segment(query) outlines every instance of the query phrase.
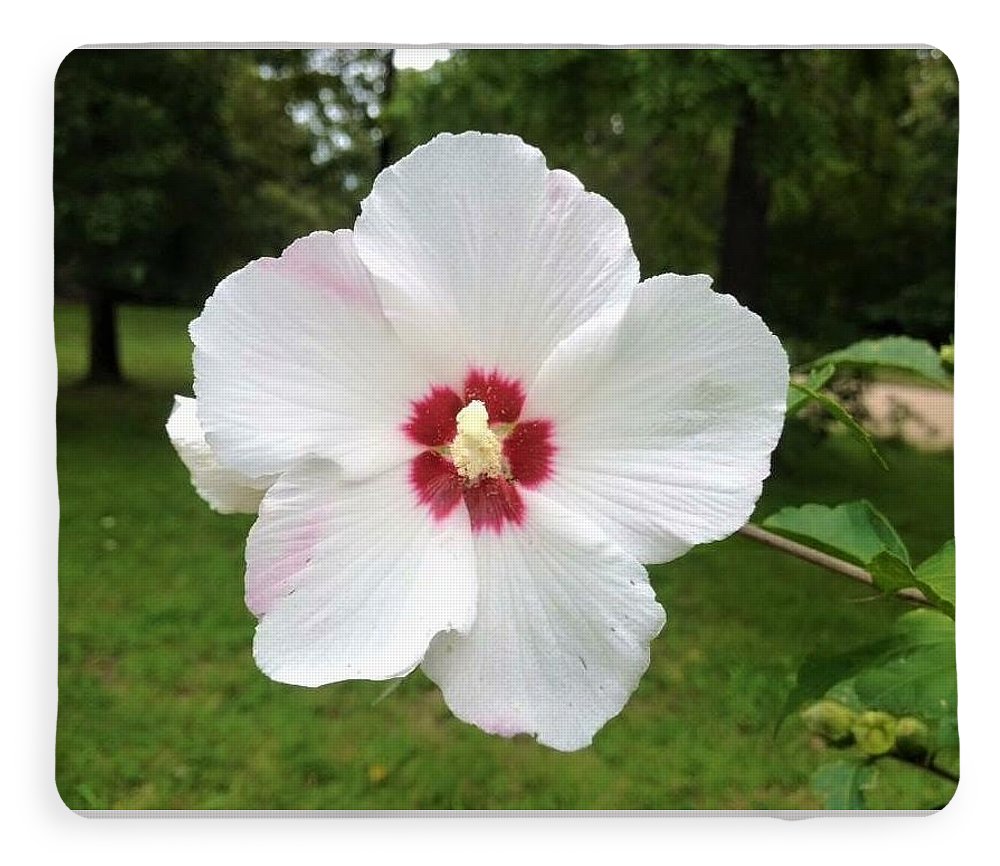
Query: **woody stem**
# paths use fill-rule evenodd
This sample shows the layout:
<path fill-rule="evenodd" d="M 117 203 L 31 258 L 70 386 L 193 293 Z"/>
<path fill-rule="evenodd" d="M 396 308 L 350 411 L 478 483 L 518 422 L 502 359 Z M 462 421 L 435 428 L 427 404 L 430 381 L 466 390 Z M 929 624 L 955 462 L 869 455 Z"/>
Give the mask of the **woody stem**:
<path fill-rule="evenodd" d="M 738 530 L 739 534 L 778 550 L 870 586 L 874 586 L 874 580 L 871 574 L 866 570 L 846 561 L 775 534 L 756 525 L 748 523 Z M 913 603 L 924 605 L 928 604 L 926 597 L 916 589 L 905 589 L 896 593 L 897 596 Z"/>

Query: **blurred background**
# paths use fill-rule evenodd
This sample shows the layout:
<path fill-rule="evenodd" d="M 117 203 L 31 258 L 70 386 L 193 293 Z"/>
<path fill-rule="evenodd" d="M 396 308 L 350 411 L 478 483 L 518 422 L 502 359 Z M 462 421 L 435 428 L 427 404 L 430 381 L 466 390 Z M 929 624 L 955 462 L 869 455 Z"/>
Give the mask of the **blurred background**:
<path fill-rule="evenodd" d="M 570 170 L 624 213 L 644 275 L 703 272 L 765 318 L 798 362 L 862 337 L 904 333 L 941 345 L 952 338 L 958 85 L 951 63 L 936 50 L 449 50 L 439 49 L 203 50 L 76 50 L 63 61 L 55 82 L 55 323 L 60 382 L 58 413 L 60 501 L 60 704 L 57 750 L 57 787 L 72 808 L 816 808 L 808 780 L 824 749 L 793 719 L 777 725 L 797 667 L 812 649 L 845 649 L 882 633 L 899 608 L 839 579 L 732 538 L 650 571 L 669 620 L 637 695 L 585 752 L 560 756 L 526 739 L 493 739 L 452 719 L 432 684 L 416 672 L 389 696 L 381 683 L 354 683 L 308 691 L 272 683 L 256 670 L 249 652 L 254 620 L 242 605 L 243 544 L 251 518 L 216 516 L 196 497 L 162 430 L 174 393 L 191 394 L 191 348 L 185 329 L 221 277 L 311 231 L 351 226 L 377 172 L 441 131 L 508 131 L 543 149 L 550 167 Z M 918 559 L 953 535 L 950 437 L 932 436 L 933 452 L 889 423 L 883 448 L 892 470 L 884 474 L 854 442 L 796 422 L 788 425 L 759 509 L 765 515 L 786 504 L 869 498 L 893 521 Z M 879 787 L 876 808 L 927 808 L 947 797 L 934 779 L 902 767 Z"/>

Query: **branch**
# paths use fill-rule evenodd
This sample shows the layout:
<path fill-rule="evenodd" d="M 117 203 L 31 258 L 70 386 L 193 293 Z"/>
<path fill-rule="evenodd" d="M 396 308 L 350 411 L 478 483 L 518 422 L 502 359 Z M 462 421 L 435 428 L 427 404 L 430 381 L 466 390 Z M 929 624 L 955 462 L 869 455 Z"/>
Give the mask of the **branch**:
<path fill-rule="evenodd" d="M 874 587 L 874 580 L 869 572 L 853 564 L 805 545 L 792 541 L 753 524 L 748 523 L 738 530 L 740 534 L 771 547 L 870 586 Z M 928 600 L 918 589 L 904 589 L 896 593 L 897 596 L 913 603 L 930 606 Z"/>

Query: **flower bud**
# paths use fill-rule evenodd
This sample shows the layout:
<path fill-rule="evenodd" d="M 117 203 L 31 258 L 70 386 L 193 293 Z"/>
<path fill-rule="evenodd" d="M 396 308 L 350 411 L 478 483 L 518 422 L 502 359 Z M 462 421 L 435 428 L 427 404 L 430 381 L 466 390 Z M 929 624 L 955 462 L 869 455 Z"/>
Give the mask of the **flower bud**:
<path fill-rule="evenodd" d="M 824 699 L 814 704 L 802 711 L 801 716 L 809 730 L 835 744 L 843 744 L 850 741 L 852 726 L 855 720 L 855 713 L 847 707 L 839 702 L 831 699 Z"/>
<path fill-rule="evenodd" d="M 888 753 L 893 748 L 895 741 L 896 719 L 889 714 L 881 711 L 867 711 L 858 715 L 852 728 L 853 734 L 860 749 L 867 755 L 875 756 Z"/>
<path fill-rule="evenodd" d="M 927 726 L 920 720 L 914 717 L 904 717 L 897 720 L 895 731 L 895 740 L 896 750 L 905 757 L 922 757 L 927 753 L 928 747 L 929 732 Z"/>

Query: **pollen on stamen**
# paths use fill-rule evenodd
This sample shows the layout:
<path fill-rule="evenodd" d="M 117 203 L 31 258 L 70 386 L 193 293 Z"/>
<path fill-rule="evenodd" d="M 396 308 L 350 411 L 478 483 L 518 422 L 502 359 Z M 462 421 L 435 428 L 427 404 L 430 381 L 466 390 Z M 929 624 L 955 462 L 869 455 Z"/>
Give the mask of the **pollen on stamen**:
<path fill-rule="evenodd" d="M 475 481 L 482 477 L 497 478 L 503 476 L 503 455 L 500 441 L 489 425 L 489 417 L 485 404 L 479 400 L 473 400 L 456 414 L 457 433 L 449 448 L 450 456 L 458 474 L 470 481 Z"/>

